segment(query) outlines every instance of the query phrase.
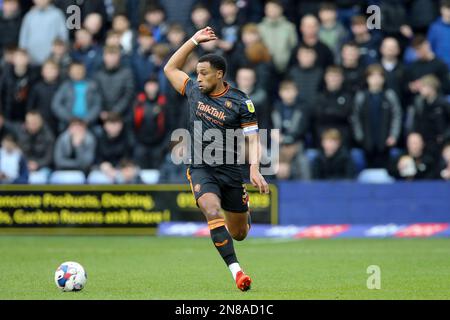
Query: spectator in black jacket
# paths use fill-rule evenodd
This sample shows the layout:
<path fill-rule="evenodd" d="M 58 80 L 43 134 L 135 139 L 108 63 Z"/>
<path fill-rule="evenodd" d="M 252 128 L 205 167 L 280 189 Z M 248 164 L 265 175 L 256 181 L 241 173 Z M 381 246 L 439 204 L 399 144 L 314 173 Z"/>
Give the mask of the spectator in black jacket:
<path fill-rule="evenodd" d="M 351 95 L 343 89 L 343 83 L 344 79 L 343 74 L 343 70 L 337 66 L 329 66 L 325 73 L 325 89 L 318 95 L 313 104 L 313 112 L 315 131 L 314 130 L 316 144 L 318 145 L 323 132 L 331 128 L 335 128 L 340 132 L 342 144 L 348 148 L 351 146 L 351 117 L 353 105 L 353 100 Z"/>
<path fill-rule="evenodd" d="M 387 167 L 389 159 L 389 150 L 396 145 L 401 131 L 402 109 L 398 98 L 393 90 L 384 88 L 385 81 L 383 68 L 379 65 L 372 65 L 367 68 L 367 81 L 368 89 L 357 93 L 355 97 L 355 102 L 352 120 L 355 140 L 361 145 L 365 152 L 368 167 L 373 168 L 383 168 Z"/>
<path fill-rule="evenodd" d="M 40 113 L 36 111 L 29 111 L 26 115 L 24 124 L 19 127 L 17 131 L 18 137 L 18 141 L 27 160 L 27 165 L 29 172 L 35 172 L 43 169 L 48 171 L 51 166 L 53 158 L 53 148 L 55 140 L 54 136 L 48 127 L 46 126 Z"/>
<path fill-rule="evenodd" d="M 104 120 L 107 118 L 109 112 L 115 112 L 120 114 L 126 120 L 130 113 L 129 111 L 134 95 L 134 84 L 132 71 L 128 68 L 121 65 L 121 52 L 119 47 L 106 46 L 104 49 L 104 57 L 103 55 L 104 67 L 93 76 L 99 86 L 99 92 L 102 97 L 102 110 L 100 114 L 101 119 Z"/>
<path fill-rule="evenodd" d="M 51 108 L 53 98 L 57 91 L 60 85 L 60 74 L 59 65 L 52 60 L 48 60 L 42 65 L 41 76 L 41 80 L 34 85 L 31 89 L 27 105 L 27 111 L 34 110 L 40 113 L 44 120 L 44 121 L 54 135 L 56 136 L 58 132 L 58 126 L 56 117 L 55 117 Z"/>
<path fill-rule="evenodd" d="M 394 171 L 392 175 L 399 179 L 413 180 L 426 179 L 432 179 L 436 178 L 436 164 L 433 157 L 426 152 L 425 144 L 422 135 L 416 132 L 413 132 L 408 135 L 406 144 L 407 148 L 406 153 L 398 157 Z"/>
<path fill-rule="evenodd" d="M 12 135 L 7 135 L 2 138 L 1 142 L 0 155 L 0 184 L 27 184 L 28 182 L 29 172 L 28 172 L 26 160 L 24 156 L 17 143 L 16 138 Z"/>
<path fill-rule="evenodd" d="M 344 86 L 345 90 L 354 94 L 356 91 L 361 89 L 364 85 L 364 72 L 365 68 L 360 62 L 360 51 L 356 43 L 352 42 L 348 42 L 343 45 L 341 52 L 341 66 L 343 70 L 344 78 Z"/>
<path fill-rule="evenodd" d="M 352 39 L 357 45 L 360 51 L 361 63 L 366 66 L 378 62 L 378 49 L 380 45 L 381 39 L 378 33 L 370 33 L 367 26 L 366 16 L 358 15 L 351 18 L 351 25 Z"/>
<path fill-rule="evenodd" d="M 291 79 L 296 83 L 299 94 L 299 98 L 309 104 L 311 103 L 316 96 L 319 89 L 322 83 L 323 73 L 322 67 L 316 64 L 317 55 L 315 50 L 313 48 L 302 45 L 297 49 L 297 64 L 293 66 L 288 74 Z"/>
<path fill-rule="evenodd" d="M 23 122 L 27 106 L 27 102 L 29 95 L 29 91 L 36 81 L 38 77 L 34 69 L 30 66 L 27 52 L 22 49 L 17 49 L 14 54 L 13 65 L 8 67 L 3 75 L 0 84 L 0 107 L 6 119 L 12 121 Z"/>
<path fill-rule="evenodd" d="M 336 129 L 331 128 L 323 132 L 321 136 L 321 148 L 318 156 L 314 160 L 312 167 L 312 178 L 319 180 L 328 180 L 351 179 L 354 177 L 354 168 L 351 157 L 348 151 L 348 149 L 343 146 L 340 132 Z"/>
<path fill-rule="evenodd" d="M 2 10 L 0 10 L 0 59 L 2 56 L 4 48 L 11 45 L 18 46 L 19 33 L 22 19 L 20 12 L 20 5 L 18 0 L 3 0 Z"/>
<path fill-rule="evenodd" d="M 415 131 L 420 133 L 423 137 L 427 146 L 428 151 L 436 157 L 446 136 L 450 136 L 450 105 L 443 96 L 439 95 L 439 81 L 434 75 L 428 75 L 419 79 L 417 86 L 419 93 L 415 98 L 413 104 L 409 106 L 406 122 L 406 129 L 410 132 Z"/>
<path fill-rule="evenodd" d="M 159 168 L 163 160 L 167 146 L 168 130 L 170 126 L 169 120 L 167 116 L 166 105 L 166 97 L 160 93 L 158 80 L 151 78 L 145 85 L 145 92 L 138 95 L 137 100 L 133 109 L 133 125 L 136 142 L 134 146 L 134 160 L 138 166 L 144 169 L 155 168 Z"/>
<path fill-rule="evenodd" d="M 133 142 L 130 134 L 124 126 L 123 120 L 119 114 L 113 113 L 109 113 L 105 121 L 104 121 L 102 130 L 97 134 L 97 144 L 95 161 L 101 171 L 108 176 L 113 179 L 116 177 L 118 167 L 120 162 L 124 159 L 129 159 L 132 155 Z"/>
<path fill-rule="evenodd" d="M 280 150 L 279 169 L 277 173 L 277 178 L 282 179 L 304 178 L 305 179 L 309 178 L 310 174 L 306 168 L 304 160 L 302 156 L 303 140 L 307 131 L 308 131 L 310 115 L 309 107 L 298 99 L 298 90 L 295 84 L 292 80 L 285 80 L 281 82 L 279 92 L 280 100 L 275 103 L 272 113 L 272 118 L 273 128 L 281 130 L 279 140 Z"/>
<path fill-rule="evenodd" d="M 449 70 L 445 62 L 435 56 L 428 41 L 424 36 L 418 35 L 413 40 L 412 44 L 417 56 L 417 60 L 410 64 L 405 71 L 405 83 L 408 87 L 409 91 L 414 94 L 418 93 L 420 84 L 418 80 L 425 75 L 432 74 L 438 78 L 441 84 L 442 91 L 446 94 L 450 93 L 450 87 Z"/>
<path fill-rule="evenodd" d="M 405 101 L 404 96 L 404 87 L 403 83 L 405 70 L 403 63 L 400 59 L 400 55 L 401 51 L 400 46 L 397 39 L 392 37 L 384 38 L 380 47 L 381 58 L 380 63 L 385 71 L 386 85 L 385 83 L 386 88 L 392 89 L 403 103 Z"/>

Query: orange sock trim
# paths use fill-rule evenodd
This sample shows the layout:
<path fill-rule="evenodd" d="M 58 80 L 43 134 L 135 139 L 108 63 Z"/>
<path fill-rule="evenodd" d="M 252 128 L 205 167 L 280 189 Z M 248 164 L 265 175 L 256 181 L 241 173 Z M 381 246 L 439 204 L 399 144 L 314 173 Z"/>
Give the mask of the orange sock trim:
<path fill-rule="evenodd" d="M 213 219 L 215 220 L 208 221 L 208 226 L 210 230 L 212 230 L 225 225 L 225 220 L 223 219 Z"/>

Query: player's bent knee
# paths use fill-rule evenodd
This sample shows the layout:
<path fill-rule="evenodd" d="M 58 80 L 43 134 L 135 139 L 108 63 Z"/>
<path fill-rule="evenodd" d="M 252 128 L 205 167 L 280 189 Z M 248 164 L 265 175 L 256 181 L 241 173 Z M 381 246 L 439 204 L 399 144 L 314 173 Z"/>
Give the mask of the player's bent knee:
<path fill-rule="evenodd" d="M 233 239 L 237 241 L 242 241 L 247 237 L 248 233 L 248 229 L 236 229 L 238 230 L 234 230 L 231 232 L 230 233 Z"/>

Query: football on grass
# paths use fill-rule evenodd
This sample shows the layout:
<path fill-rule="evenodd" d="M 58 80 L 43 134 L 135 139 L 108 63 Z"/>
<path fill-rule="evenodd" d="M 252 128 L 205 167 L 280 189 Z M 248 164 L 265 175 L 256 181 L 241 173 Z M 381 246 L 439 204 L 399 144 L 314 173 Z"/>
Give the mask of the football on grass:
<path fill-rule="evenodd" d="M 55 282 L 58 288 L 64 292 L 79 291 L 83 289 L 86 284 L 87 279 L 87 275 L 83 267 L 79 263 L 75 262 L 63 262 L 57 269 L 55 273 Z"/>

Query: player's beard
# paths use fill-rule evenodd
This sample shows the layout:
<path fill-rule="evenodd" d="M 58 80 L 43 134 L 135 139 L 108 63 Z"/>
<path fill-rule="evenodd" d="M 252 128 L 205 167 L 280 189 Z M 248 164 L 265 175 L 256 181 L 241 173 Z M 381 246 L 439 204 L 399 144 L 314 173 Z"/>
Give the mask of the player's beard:
<path fill-rule="evenodd" d="M 215 87 L 215 86 L 208 87 L 202 86 L 204 87 L 199 88 L 202 93 L 208 95 L 212 92 L 214 91 Z"/>

